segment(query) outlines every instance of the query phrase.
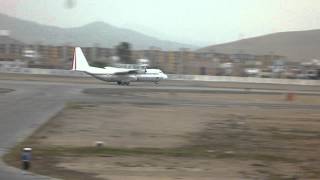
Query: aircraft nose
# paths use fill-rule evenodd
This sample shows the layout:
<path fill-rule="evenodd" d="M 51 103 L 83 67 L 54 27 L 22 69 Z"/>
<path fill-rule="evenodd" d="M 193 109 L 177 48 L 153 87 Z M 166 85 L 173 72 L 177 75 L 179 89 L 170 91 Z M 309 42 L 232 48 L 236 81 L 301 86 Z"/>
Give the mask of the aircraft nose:
<path fill-rule="evenodd" d="M 163 79 L 168 79 L 168 76 L 165 74 L 163 74 Z"/>

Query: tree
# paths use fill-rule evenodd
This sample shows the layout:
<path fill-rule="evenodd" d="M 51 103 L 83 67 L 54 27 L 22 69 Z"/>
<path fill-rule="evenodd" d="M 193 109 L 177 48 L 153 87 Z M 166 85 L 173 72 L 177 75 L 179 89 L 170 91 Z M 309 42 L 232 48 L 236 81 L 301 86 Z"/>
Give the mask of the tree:
<path fill-rule="evenodd" d="M 96 67 L 103 68 L 110 65 L 110 61 L 109 63 L 108 58 L 104 57 L 99 57 L 98 59 L 90 63 L 90 65 Z"/>
<path fill-rule="evenodd" d="M 122 42 L 117 46 L 116 47 L 116 51 L 117 55 L 120 59 L 121 62 L 126 64 L 130 64 L 135 63 L 131 58 L 131 45 L 127 42 Z"/>

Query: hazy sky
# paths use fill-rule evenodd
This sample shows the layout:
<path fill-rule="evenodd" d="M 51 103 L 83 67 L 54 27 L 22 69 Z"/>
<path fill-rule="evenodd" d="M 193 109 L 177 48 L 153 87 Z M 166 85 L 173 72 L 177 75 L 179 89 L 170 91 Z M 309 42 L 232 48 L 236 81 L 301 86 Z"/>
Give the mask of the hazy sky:
<path fill-rule="evenodd" d="M 17 17 L 34 21 L 45 24 L 68 27 L 80 26 L 95 21 L 103 21 L 109 24 L 136 30 L 159 38 L 193 44 L 202 45 L 216 44 L 274 32 L 298 30 L 316 29 L 320 28 L 320 0 L 74 0 L 76 6 L 67 8 L 66 4 L 67 0 L 0 0 L 0 12 Z"/>

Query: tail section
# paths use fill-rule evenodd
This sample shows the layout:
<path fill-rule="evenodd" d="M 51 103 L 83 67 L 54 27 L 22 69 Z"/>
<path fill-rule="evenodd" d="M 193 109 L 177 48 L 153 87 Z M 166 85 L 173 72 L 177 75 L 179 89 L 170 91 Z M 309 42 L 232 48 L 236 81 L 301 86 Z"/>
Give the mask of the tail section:
<path fill-rule="evenodd" d="M 72 68 L 73 71 L 87 71 L 89 68 L 90 67 L 80 47 L 76 47 L 74 52 Z"/>

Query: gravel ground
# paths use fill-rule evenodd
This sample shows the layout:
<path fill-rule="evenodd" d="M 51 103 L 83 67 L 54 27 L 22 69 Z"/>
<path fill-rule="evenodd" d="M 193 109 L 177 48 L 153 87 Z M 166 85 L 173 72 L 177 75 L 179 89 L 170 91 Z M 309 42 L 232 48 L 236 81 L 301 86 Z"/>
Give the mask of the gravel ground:
<path fill-rule="evenodd" d="M 125 101 L 120 103 L 110 102 L 97 103 L 91 102 L 69 103 L 64 111 L 58 115 L 32 137 L 32 141 L 35 149 L 52 149 L 63 147 L 62 152 L 52 153 L 55 160 L 51 170 L 56 173 L 68 173 L 68 179 L 78 179 L 81 172 L 82 177 L 113 180 L 120 180 L 125 179 L 134 180 L 149 179 L 153 180 L 194 179 L 204 180 L 219 179 L 320 179 L 320 160 L 318 156 L 320 147 L 318 139 L 320 135 L 320 109 L 308 109 L 309 105 L 319 106 L 319 96 L 306 96 L 300 95 L 292 102 L 287 102 L 283 95 L 231 94 L 223 94 L 184 93 L 149 92 L 143 93 L 133 92 L 124 94 L 119 91 L 112 91 L 109 95 L 115 97 L 135 98 L 139 103 Z M 264 103 L 269 105 L 284 104 L 289 108 L 272 108 L 272 106 L 244 106 L 257 102 Z M 232 105 L 234 103 L 243 103 L 243 106 L 207 106 L 208 103 L 216 103 L 217 101 Z M 104 141 L 104 147 L 96 153 L 94 146 L 95 141 Z M 38 169 L 47 162 L 42 157 L 44 152 L 39 152 Z M 184 101 L 188 101 L 192 105 L 186 105 Z M 143 104 L 148 100 L 155 102 Z M 166 104 L 156 102 L 165 100 Z"/>

